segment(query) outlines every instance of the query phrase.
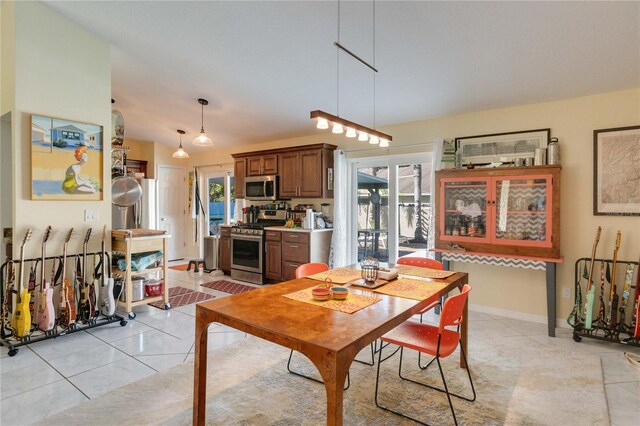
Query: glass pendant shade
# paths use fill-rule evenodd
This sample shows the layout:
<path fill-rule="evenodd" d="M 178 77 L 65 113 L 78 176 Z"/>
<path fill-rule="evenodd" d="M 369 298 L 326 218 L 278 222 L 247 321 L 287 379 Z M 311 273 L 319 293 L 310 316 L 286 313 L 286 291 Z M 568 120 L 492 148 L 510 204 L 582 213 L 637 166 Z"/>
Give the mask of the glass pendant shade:
<path fill-rule="evenodd" d="M 317 125 L 317 129 L 328 129 L 329 127 L 329 125 L 328 120 L 322 118 L 318 120 Z"/>
<path fill-rule="evenodd" d="M 367 133 L 363 132 L 359 132 L 358 141 L 367 141 L 368 139 L 369 138 Z"/>
<path fill-rule="evenodd" d="M 182 146 L 182 139 L 181 141 L 182 135 L 186 133 L 182 130 L 177 130 L 177 132 L 180 136 L 180 138 L 179 149 L 175 152 L 174 152 L 172 156 L 173 158 L 184 159 L 189 158 L 189 154 L 185 151 L 184 150 Z"/>
<path fill-rule="evenodd" d="M 193 140 L 193 145 L 198 146 L 213 146 L 213 141 L 208 137 L 207 136 L 203 129 L 202 128 L 200 135 Z"/>
<path fill-rule="evenodd" d="M 389 141 L 386 139 L 380 139 L 380 143 L 379 146 L 383 148 L 388 147 L 389 145 Z"/>
<path fill-rule="evenodd" d="M 343 126 L 340 124 L 337 123 L 333 125 L 332 133 L 337 134 L 342 134 L 343 132 Z"/>
<path fill-rule="evenodd" d="M 369 143 L 374 145 L 379 143 L 379 138 L 376 136 L 372 135 L 369 139 Z"/>
<path fill-rule="evenodd" d="M 344 135 L 348 138 L 353 138 L 357 136 L 355 129 L 351 128 L 348 127 L 346 130 L 346 135 Z"/>

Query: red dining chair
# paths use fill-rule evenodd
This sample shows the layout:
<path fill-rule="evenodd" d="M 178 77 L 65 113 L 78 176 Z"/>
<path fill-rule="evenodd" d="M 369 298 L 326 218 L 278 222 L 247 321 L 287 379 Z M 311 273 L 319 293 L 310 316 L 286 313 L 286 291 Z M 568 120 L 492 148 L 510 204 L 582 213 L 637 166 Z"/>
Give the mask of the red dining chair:
<path fill-rule="evenodd" d="M 476 393 L 463 347 L 460 343 L 460 348 L 467 371 L 473 396 L 470 398 L 449 392 L 441 364 L 439 359 L 447 357 L 453 353 L 460 342 L 460 325 L 463 319 L 463 311 L 471 286 L 466 283 L 461 292 L 448 298 L 443 305 L 439 326 L 412 322 L 405 322 L 381 338 L 383 342 L 399 346 L 392 354 L 383 359 L 381 350 L 379 354 L 375 391 L 375 402 L 378 407 L 420 423 L 424 423 L 401 412 L 383 405 L 379 403 L 378 398 L 380 367 L 381 363 L 392 357 L 400 350 L 400 363 L 398 371 L 399 377 L 404 380 L 446 393 L 450 408 L 456 425 L 457 421 L 450 396 L 455 396 L 470 402 L 476 401 Z M 433 356 L 427 367 L 435 360 L 438 365 L 443 383 L 444 389 L 437 387 L 408 378 L 402 376 L 402 360 L 404 348 L 416 350 Z M 456 326 L 456 331 L 446 328 L 449 326 Z"/>
<path fill-rule="evenodd" d="M 296 278 L 303 278 L 307 276 L 312 275 L 329 270 L 329 266 L 325 263 L 313 262 L 312 263 L 308 263 L 298 266 L 295 272 Z M 287 365 L 287 370 L 292 374 L 314 381 L 319 383 L 323 383 L 323 381 L 313 377 L 294 371 L 290 368 L 292 357 L 294 352 L 295 351 L 291 350 Z M 348 389 L 350 385 L 350 379 L 348 374 L 347 377 L 347 384 L 344 390 Z"/>

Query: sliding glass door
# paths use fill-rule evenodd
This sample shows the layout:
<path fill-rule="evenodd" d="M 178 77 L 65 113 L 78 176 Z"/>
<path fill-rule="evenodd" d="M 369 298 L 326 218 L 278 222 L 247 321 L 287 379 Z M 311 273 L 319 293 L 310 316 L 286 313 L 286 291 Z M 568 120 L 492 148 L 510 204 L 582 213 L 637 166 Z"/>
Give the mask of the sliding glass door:
<path fill-rule="evenodd" d="M 349 230 L 350 240 L 350 259 L 351 263 L 370 257 L 375 257 L 380 261 L 393 263 L 401 256 L 426 256 L 430 229 L 431 209 L 430 183 L 432 165 L 430 153 L 409 156 L 380 157 L 350 161 L 352 186 L 351 197 L 351 217 Z"/>

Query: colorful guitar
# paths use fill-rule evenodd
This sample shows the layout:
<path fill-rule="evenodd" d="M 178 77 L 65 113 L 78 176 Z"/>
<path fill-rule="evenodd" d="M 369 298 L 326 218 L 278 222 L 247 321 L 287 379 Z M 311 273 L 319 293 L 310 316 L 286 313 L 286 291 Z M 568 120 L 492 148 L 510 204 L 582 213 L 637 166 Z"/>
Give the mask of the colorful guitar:
<path fill-rule="evenodd" d="M 81 291 L 81 298 L 79 306 L 79 313 L 84 323 L 92 320 L 96 314 L 95 307 L 95 300 L 92 296 L 96 294 L 92 291 L 93 287 L 92 283 L 90 284 L 87 278 L 87 271 L 88 267 L 87 262 L 87 248 L 92 229 L 88 228 L 83 245 L 82 276 L 82 281 L 80 285 Z"/>
<path fill-rule="evenodd" d="M 115 300 L 113 294 L 114 281 L 111 275 L 110 269 L 111 265 L 107 263 L 107 259 L 105 249 L 106 229 L 106 225 L 104 225 L 103 230 L 101 252 L 101 261 L 102 269 L 101 273 L 99 297 L 100 301 L 100 310 L 104 316 L 110 317 L 115 314 L 116 306 Z"/>
<path fill-rule="evenodd" d="M 75 323 L 77 314 L 76 307 L 74 289 L 74 285 L 66 278 L 66 270 L 67 252 L 68 244 L 72 236 L 74 229 L 71 228 L 65 240 L 63 248 L 62 284 L 60 306 L 59 310 L 60 314 L 60 318 L 59 319 L 60 325 L 66 328 Z"/>
<path fill-rule="evenodd" d="M 618 321 L 619 329 L 622 330 L 625 325 L 626 309 L 630 294 L 631 285 L 635 268 L 635 266 L 630 263 L 627 267 L 625 274 L 622 296 L 622 303 L 619 309 L 620 315 Z"/>
<path fill-rule="evenodd" d="M 639 264 L 639 269 L 637 275 L 635 295 L 635 301 L 634 314 L 635 312 L 634 323 L 635 328 L 633 331 L 633 337 L 640 338 L 640 261 Z"/>
<path fill-rule="evenodd" d="M 613 260 L 612 274 L 611 281 L 611 287 L 609 299 L 609 314 L 607 320 L 607 325 L 610 330 L 614 330 L 617 324 L 617 318 L 618 298 L 617 291 L 615 283 L 616 279 L 617 260 L 617 256 L 620 245 L 621 237 L 621 232 L 618 230 L 615 246 Z"/>
<path fill-rule="evenodd" d="M 25 245 L 30 238 L 32 233 L 32 229 L 28 229 L 21 246 L 20 255 L 20 267 L 18 277 L 18 291 L 14 313 L 12 320 L 12 327 L 14 331 L 14 336 L 20 338 L 30 335 L 31 321 L 31 316 L 29 308 L 29 304 L 31 296 L 27 288 L 23 288 L 24 270 Z"/>
<path fill-rule="evenodd" d="M 598 322 L 600 326 L 605 326 L 605 303 L 604 299 L 605 289 L 605 269 L 604 262 L 600 262 L 600 295 L 599 297 L 600 305 L 598 317 Z"/>
<path fill-rule="evenodd" d="M 12 311 L 12 301 L 14 292 L 15 274 L 14 263 L 12 260 L 8 260 L 6 266 L 5 284 L 6 283 L 4 294 L 5 296 L 3 301 L 2 312 L 2 325 L 3 329 L 11 329 L 11 319 L 10 315 Z"/>
<path fill-rule="evenodd" d="M 593 308 L 595 297 L 595 287 L 593 284 L 593 274 L 596 251 L 599 241 L 601 233 L 601 228 L 602 227 L 598 226 L 594 243 L 593 244 L 592 254 L 589 272 L 589 275 L 586 292 L 587 294 L 587 299 L 585 304 L 585 308 L 584 317 L 585 317 L 584 328 L 588 330 L 592 329 L 592 322 Z"/>
<path fill-rule="evenodd" d="M 46 282 L 45 273 L 46 251 L 46 244 L 51 232 L 51 226 L 48 226 L 45 233 L 42 244 L 41 263 L 41 289 L 38 302 L 38 328 L 44 332 L 52 330 L 55 325 L 55 312 L 53 300 L 53 289 L 50 283 Z"/>

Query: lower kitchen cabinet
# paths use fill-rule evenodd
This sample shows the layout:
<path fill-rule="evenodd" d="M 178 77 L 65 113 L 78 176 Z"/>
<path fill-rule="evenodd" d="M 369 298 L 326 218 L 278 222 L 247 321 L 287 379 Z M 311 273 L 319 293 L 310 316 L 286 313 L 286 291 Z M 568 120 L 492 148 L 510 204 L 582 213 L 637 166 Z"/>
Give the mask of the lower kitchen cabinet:
<path fill-rule="evenodd" d="M 284 281 L 294 279 L 297 267 L 305 263 L 314 262 L 319 262 L 328 263 L 332 232 L 331 230 L 301 231 L 279 231 L 267 230 L 266 243 L 266 277 L 273 280 Z"/>
<path fill-rule="evenodd" d="M 220 229 L 219 252 L 219 267 L 224 273 L 229 274 L 231 269 L 231 249 L 230 228 L 222 227 Z"/>
<path fill-rule="evenodd" d="M 266 231 L 266 238 L 265 249 L 266 247 L 265 274 L 266 278 L 276 280 L 280 280 L 282 276 L 282 253 L 281 249 L 282 245 L 281 240 L 281 233 L 276 231 Z"/>

